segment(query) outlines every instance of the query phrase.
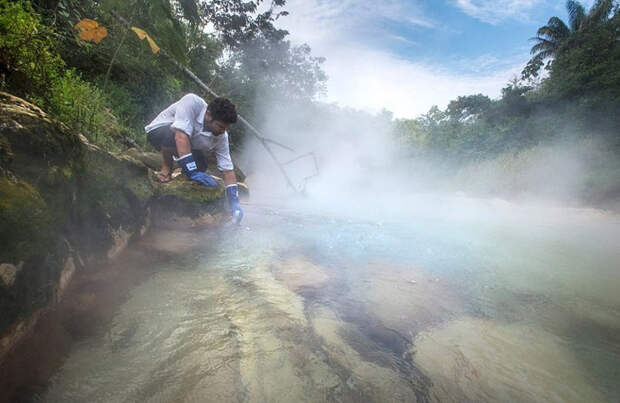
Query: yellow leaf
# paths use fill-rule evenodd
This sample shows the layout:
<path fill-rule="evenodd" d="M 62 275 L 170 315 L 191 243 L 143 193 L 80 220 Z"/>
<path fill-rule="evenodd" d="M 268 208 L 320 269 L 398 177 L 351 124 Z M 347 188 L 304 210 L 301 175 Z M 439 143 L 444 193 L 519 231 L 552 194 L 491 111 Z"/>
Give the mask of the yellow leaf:
<path fill-rule="evenodd" d="M 153 53 L 157 53 L 161 50 L 160 49 L 150 36 L 143 30 L 139 28 L 135 27 L 131 27 L 131 28 L 136 34 L 140 40 L 142 40 L 146 38 Z"/>
<path fill-rule="evenodd" d="M 107 36 L 107 29 L 103 26 L 99 25 L 99 23 L 91 19 L 85 18 L 78 22 L 74 27 L 75 29 L 79 30 L 79 39 L 87 41 L 91 41 L 97 43 Z"/>

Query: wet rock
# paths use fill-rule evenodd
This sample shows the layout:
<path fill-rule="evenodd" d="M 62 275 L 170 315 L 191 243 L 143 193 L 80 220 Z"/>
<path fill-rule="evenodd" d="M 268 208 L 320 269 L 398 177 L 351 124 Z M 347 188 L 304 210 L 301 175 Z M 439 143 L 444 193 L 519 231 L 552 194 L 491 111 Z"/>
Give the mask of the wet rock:
<path fill-rule="evenodd" d="M 126 153 L 129 156 L 141 162 L 148 168 L 154 171 L 158 171 L 161 167 L 162 163 L 162 158 L 161 153 L 147 152 L 140 150 L 136 148 L 132 148 L 126 151 Z"/>
<path fill-rule="evenodd" d="M 155 252 L 162 253 L 166 255 L 186 254 L 198 245 L 199 240 L 197 234 L 194 232 L 178 230 L 167 230 L 162 229 L 150 234 L 145 238 L 140 241 L 140 246 L 144 247 Z"/>
<path fill-rule="evenodd" d="M 0 264 L 0 277 L 7 288 L 13 285 L 17 274 L 21 269 L 23 265 L 23 261 L 17 266 L 8 263 L 4 263 Z"/>
<path fill-rule="evenodd" d="M 247 273 L 246 284 L 248 295 L 241 303 L 233 305 L 229 317 L 238 330 L 238 341 L 240 352 L 239 370 L 245 392 L 245 401 L 284 401 L 306 402 L 325 401 L 327 396 L 335 394 L 341 398 L 331 398 L 335 401 L 354 401 L 350 399 L 342 399 L 342 393 L 335 391 L 342 383 L 338 374 L 330 365 L 329 361 L 315 349 L 309 330 L 309 324 L 305 316 L 302 298 L 276 279 L 267 265 L 259 264 Z"/>
<path fill-rule="evenodd" d="M 52 220 L 58 216 L 50 210 L 41 193 L 32 185 L 12 175 L 8 177 L 0 176 L 0 236 L 0 243 L 2 247 L 0 251 L 0 261 L 9 262 L 24 262 L 27 266 L 30 259 L 35 258 L 38 252 L 49 244 L 52 236 L 51 230 Z"/>
<path fill-rule="evenodd" d="M 66 261 L 63 268 L 60 277 L 56 294 L 57 299 L 61 299 L 75 272 L 76 268 L 73 257 L 69 257 Z"/>
<path fill-rule="evenodd" d="M 416 338 L 414 360 L 428 375 L 434 384 L 430 390 L 437 401 L 448 402 L 477 401 L 525 401 L 538 402 L 561 401 L 566 402 L 605 401 L 603 397 L 594 385 L 593 380 L 576 359 L 574 352 L 563 339 L 539 328 L 525 324 L 505 324 L 473 318 L 462 318 L 420 333 Z"/>
<path fill-rule="evenodd" d="M 129 159 L 112 155 L 87 142 L 83 137 L 72 132 L 65 126 L 53 120 L 37 107 L 7 93 L 0 93 L 0 142 L 1 146 L 0 195 L 0 241 L 3 246 L 0 252 L 0 262 L 23 262 L 22 273 L 15 279 L 10 292 L 0 295 L 0 334 L 12 325 L 55 301 L 70 280 L 71 264 L 68 260 L 73 254 L 71 244 L 90 264 L 106 260 L 108 251 L 115 246 L 122 248 L 118 235 L 120 230 L 132 235 L 140 229 L 144 222 L 146 207 L 153 193 L 146 176 L 146 169 Z"/>
<path fill-rule="evenodd" d="M 152 185 L 155 191 L 155 195 L 159 198 L 175 197 L 179 199 L 194 202 L 210 202 L 224 198 L 224 181 L 216 175 L 211 174 L 218 184 L 217 187 L 208 188 L 196 182 L 189 179 L 181 173 L 180 169 L 174 170 L 172 174 L 172 180 L 165 183 L 158 182 L 154 180 L 155 172 L 149 169 L 149 176 Z M 249 199 L 249 187 L 244 183 L 238 182 L 238 189 L 240 200 L 244 201 Z"/>
<path fill-rule="evenodd" d="M 130 239 L 133 234 L 128 232 L 124 231 L 122 227 L 119 227 L 118 229 L 110 231 L 112 236 L 113 242 L 112 247 L 108 250 L 107 255 L 108 259 L 113 259 L 121 252 L 125 249 L 128 244 Z"/>
<path fill-rule="evenodd" d="M 0 91 L 0 245 L 0 262 L 4 262 L 0 284 L 10 285 L 6 292 L 0 293 L 0 336 L 39 310 L 57 302 L 76 272 L 83 268 L 94 270 L 104 262 L 119 255 L 128 244 L 145 233 L 155 215 L 189 217 L 191 225 L 217 222 L 213 219 L 227 210 L 222 186 L 209 190 L 182 177 L 167 185 L 156 183 L 149 179 L 147 166 L 155 166 L 155 156 L 137 151 L 121 155 L 112 154 L 88 142 L 84 136 L 70 130 L 63 124 L 53 120 L 39 108 L 23 100 Z M 84 264 L 75 267 L 77 255 Z M 14 262 L 24 262 L 16 267 Z"/>
<path fill-rule="evenodd" d="M 222 180 L 218 181 L 218 186 L 210 188 L 204 186 L 195 181 L 189 179 L 183 175 L 175 175 L 172 181 L 165 183 L 155 182 L 152 175 L 148 175 L 151 179 L 151 183 L 154 189 L 154 193 L 160 198 L 171 197 L 175 197 L 179 199 L 198 203 L 214 201 L 222 197 L 224 189 Z"/>
<path fill-rule="evenodd" d="M 380 321 L 387 327 L 395 330 L 404 335 L 414 335 L 420 330 L 428 326 L 436 325 L 447 319 L 451 319 L 455 314 L 463 312 L 464 304 L 458 293 L 457 289 L 444 282 L 437 281 L 423 270 L 415 267 L 371 262 L 365 273 L 372 281 L 368 282 L 365 286 L 363 311 Z"/>
<path fill-rule="evenodd" d="M 126 151 L 126 154 L 139 161 L 145 165 L 148 168 L 154 171 L 159 171 L 162 164 L 162 157 L 160 152 L 148 152 L 133 148 L 132 148 Z M 218 177 L 219 172 L 211 167 L 217 167 L 217 161 L 213 152 L 209 152 L 207 155 L 207 163 L 209 168 L 207 172 Z M 239 168 L 237 164 L 234 164 L 234 171 L 238 182 L 244 182 L 246 178 L 245 173 Z M 233 154 L 233 163 L 236 159 Z"/>
<path fill-rule="evenodd" d="M 150 181 L 147 166 L 155 166 L 155 156 L 144 153 L 114 154 L 89 143 L 84 136 L 53 120 L 39 108 L 10 94 L 0 92 L 0 263 L 0 358 L 18 347 L 25 351 L 39 351 L 47 347 L 35 344 L 47 341 L 35 332 L 41 313 L 59 311 L 65 299 L 72 300 L 71 287 L 84 271 L 94 275 L 111 259 L 117 258 L 130 243 L 145 234 L 152 222 L 163 216 L 167 221 L 178 216 L 180 224 L 195 226 L 217 224 L 217 217 L 225 215 L 227 207 L 222 186 L 209 190 L 182 177 L 167 186 Z M 68 317 L 62 324 L 75 335 L 90 335 L 96 328 L 95 323 L 109 316 L 109 308 L 93 313 L 94 308 L 111 306 L 114 299 L 97 295 L 96 304 L 86 297 L 67 304 Z M 8 367 L 0 375 L 11 373 L 10 382 L 0 384 L 5 395 L 9 396 L 33 375 L 34 365 L 22 365 L 23 360 L 17 357 Z M 85 296 L 93 294 L 83 290 Z"/>
<path fill-rule="evenodd" d="M 415 385 L 412 379 L 405 378 L 402 373 L 389 366 L 384 366 L 367 360 L 354 349 L 342 335 L 347 333 L 346 324 L 341 321 L 336 313 L 325 307 L 317 307 L 312 311 L 311 320 L 312 328 L 316 335 L 322 339 L 324 349 L 332 366 L 340 366 L 350 374 L 345 379 L 349 395 L 357 396 L 354 401 L 385 401 L 386 396 L 390 396 L 390 401 L 406 402 L 425 401 L 425 385 Z"/>
<path fill-rule="evenodd" d="M 302 256 L 296 256 L 283 261 L 279 261 L 272 265 L 276 278 L 285 284 L 287 288 L 297 291 L 303 288 L 312 287 L 314 288 L 323 286 L 329 280 L 329 276 L 323 268 L 311 262 Z"/>

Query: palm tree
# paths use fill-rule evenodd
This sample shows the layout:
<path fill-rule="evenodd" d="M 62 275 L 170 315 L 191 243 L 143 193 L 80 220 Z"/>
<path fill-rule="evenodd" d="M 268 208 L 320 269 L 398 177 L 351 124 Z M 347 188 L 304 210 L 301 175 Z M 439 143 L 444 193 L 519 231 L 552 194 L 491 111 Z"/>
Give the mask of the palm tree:
<path fill-rule="evenodd" d="M 545 60 L 551 61 L 555 56 L 560 47 L 568 38 L 571 34 L 607 21 L 612 13 L 616 0 L 596 0 L 587 14 L 584 7 L 579 1 L 572 0 L 568 0 L 566 6 L 569 17 L 569 23 L 568 25 L 558 17 L 551 17 L 546 25 L 538 29 L 535 37 L 530 39 L 536 42 L 530 51 L 534 56 L 528 63 L 522 74 L 523 79 L 532 76 L 536 77 Z"/>

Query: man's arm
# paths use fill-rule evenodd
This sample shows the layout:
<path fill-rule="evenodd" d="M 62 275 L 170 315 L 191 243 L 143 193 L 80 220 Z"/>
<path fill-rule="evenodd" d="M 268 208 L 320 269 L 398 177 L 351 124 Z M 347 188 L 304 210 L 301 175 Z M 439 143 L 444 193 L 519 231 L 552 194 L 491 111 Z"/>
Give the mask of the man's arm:
<path fill-rule="evenodd" d="M 218 141 L 215 150 L 218 163 L 218 168 L 222 173 L 225 184 L 227 198 L 231 209 L 233 221 L 239 224 L 244 216 L 239 202 L 237 181 L 234 172 L 229 150 L 228 138 L 227 134 L 223 134 L 222 140 Z"/>
<path fill-rule="evenodd" d="M 236 176 L 233 170 L 226 170 L 228 171 L 223 171 L 222 174 L 225 186 L 236 184 L 237 184 Z"/>
<path fill-rule="evenodd" d="M 185 133 L 181 131 L 177 130 L 174 135 L 178 156 L 179 158 L 191 153 L 191 145 L 189 136 Z"/>
<path fill-rule="evenodd" d="M 235 174 L 233 170 L 222 171 L 223 178 L 224 178 L 226 194 L 231 210 L 233 221 L 238 224 L 240 223 L 243 217 L 243 211 L 240 205 L 238 193 L 238 187 Z"/>
<path fill-rule="evenodd" d="M 188 154 L 191 150 L 191 144 L 188 136 L 184 132 L 176 130 L 174 135 L 174 139 L 176 144 L 176 150 L 179 157 Z M 174 148 L 162 147 L 162 159 L 163 157 L 161 172 L 166 175 L 170 175 L 172 171 L 173 166 L 173 162 Z"/>
<path fill-rule="evenodd" d="M 217 182 L 212 177 L 205 173 L 198 171 L 197 165 L 194 159 L 194 157 L 191 151 L 191 143 L 188 135 L 181 131 L 175 131 L 175 142 L 179 158 L 176 160 L 181 167 L 184 174 L 190 179 L 200 183 L 207 187 L 213 187 L 217 186 Z"/>
<path fill-rule="evenodd" d="M 173 159 L 174 149 L 172 148 L 163 147 L 161 148 L 162 160 L 162 166 L 160 170 L 160 171 L 163 175 L 170 176 L 172 172 L 173 164 Z"/>

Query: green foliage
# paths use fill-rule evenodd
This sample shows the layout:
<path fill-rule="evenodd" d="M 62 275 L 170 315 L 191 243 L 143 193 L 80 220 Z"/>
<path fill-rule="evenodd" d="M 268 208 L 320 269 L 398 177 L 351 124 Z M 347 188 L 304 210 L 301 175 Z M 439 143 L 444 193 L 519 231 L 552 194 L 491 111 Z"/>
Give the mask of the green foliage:
<path fill-rule="evenodd" d="M 450 120 L 457 121 L 465 121 L 478 118 L 482 114 L 488 111 L 491 105 L 491 101 L 489 97 L 481 94 L 466 96 L 459 96 L 456 100 L 449 102 L 446 112 Z"/>
<path fill-rule="evenodd" d="M 549 77 L 536 86 L 531 86 L 514 79 L 503 89 L 501 99 L 491 100 L 481 95 L 460 97 L 450 103 L 444 112 L 435 106 L 426 114 L 415 120 L 419 126 L 400 123 L 397 127 L 400 136 L 415 140 L 410 142 L 411 155 L 419 155 L 422 149 L 424 153 L 465 165 L 495 158 L 502 154 L 519 152 L 544 144 L 570 139 L 599 138 L 616 153 L 620 153 L 620 117 L 617 112 L 620 108 L 620 43 L 617 39 L 620 32 L 620 17 L 617 13 L 612 19 L 608 19 L 610 10 L 608 2 L 598 1 L 589 13 L 581 12 L 578 3 L 571 3 L 574 8 L 570 25 L 579 29 L 571 32 L 565 30 L 566 36 L 554 50 L 555 62 L 550 66 Z M 534 73 L 541 64 L 543 59 L 534 57 L 535 65 L 527 67 Z M 559 26 L 560 20 L 546 27 Z M 418 133 L 418 126 L 423 130 L 423 136 Z"/>
<path fill-rule="evenodd" d="M 103 88 L 109 101 L 109 108 L 116 115 L 121 126 L 127 130 L 126 136 L 140 140 L 144 139 L 143 126 L 166 106 L 187 92 L 199 92 L 195 85 L 169 63 L 151 54 L 148 47 L 111 16 L 108 11 L 113 10 L 135 25 L 147 31 L 151 37 L 177 60 L 186 65 L 203 81 L 221 95 L 231 98 L 241 112 L 251 117 L 255 100 L 259 97 L 276 94 L 281 97 L 310 100 L 323 91 L 326 78 L 320 66 L 324 59 L 313 56 L 308 45 L 294 47 L 285 39 L 289 32 L 275 28 L 274 21 L 287 13 L 282 10 L 283 0 L 274 1 L 269 9 L 258 12 L 258 1 L 233 0 L 217 1 L 178 0 L 173 2 L 161 0 L 154 1 L 134 0 L 130 1 L 106 0 L 99 2 L 88 0 L 73 6 L 74 0 L 60 0 L 54 9 L 41 0 L 40 5 L 57 30 L 63 33 L 59 48 L 62 57 L 68 65 L 80 71 L 82 78 Z M 82 17 L 92 18 L 107 26 L 109 35 L 99 44 L 84 43 L 76 39 L 72 26 Z M 232 143 L 239 143 L 244 135 L 243 127 L 236 125 L 231 132 Z M 60 15 L 56 8 L 62 7 L 73 12 Z M 109 79 L 104 81 L 113 56 L 115 61 L 110 70 Z M 217 28 L 215 33 L 208 33 L 207 25 Z"/>
<path fill-rule="evenodd" d="M 52 29 L 47 27 L 29 3 L 24 1 L 12 2 L 0 0 L 0 69 L 5 78 L 5 89 L 29 99 L 48 111 L 53 117 L 65 123 L 75 131 L 82 133 L 89 139 L 109 148 L 115 148 L 119 142 L 117 138 L 120 130 L 117 120 L 106 107 L 106 97 L 95 85 L 82 79 L 80 74 L 74 69 L 65 70 L 65 62 L 58 53 L 56 45 L 58 38 Z"/>
<path fill-rule="evenodd" d="M 258 13 L 258 7 L 262 0 L 227 0 L 211 1 L 200 1 L 200 12 L 205 21 L 211 22 L 217 30 L 219 38 L 225 46 L 231 49 L 241 49 L 254 39 L 261 37 L 270 42 L 280 42 L 288 35 L 287 31 L 276 28 L 273 23 L 276 19 L 289 13 L 280 9 L 285 4 L 285 0 L 273 0 L 269 9 Z"/>
<path fill-rule="evenodd" d="M 107 16 L 110 10 L 113 10 L 126 18 L 131 24 L 140 28 L 148 32 L 158 45 L 167 49 L 180 63 L 187 63 L 187 56 L 186 52 L 187 46 L 186 37 L 187 25 L 182 22 L 183 15 L 181 10 L 179 1 L 159 0 L 103 0 L 101 3 L 102 7 L 100 11 L 103 16 Z M 130 41 L 139 42 L 136 36 L 132 34 Z M 140 46 L 146 46 L 146 44 L 140 44 Z"/>
<path fill-rule="evenodd" d="M 546 92 L 555 99 L 579 102 L 587 113 L 596 112 L 615 118 L 620 107 L 620 43 L 617 38 L 620 33 L 620 16 L 598 26 L 585 29 L 571 36 L 559 51 L 553 66 L 552 73 L 546 83 Z"/>
<path fill-rule="evenodd" d="M 347 117 L 350 111 L 319 106 L 313 101 L 324 91 L 327 78 L 321 68 L 324 59 L 314 56 L 307 45 L 294 46 L 287 40 L 288 32 L 277 28 L 275 20 L 286 15 L 285 0 L 275 0 L 267 4 L 260 0 L 33 0 L 34 7 L 26 1 L 0 0 L 0 85 L 18 95 L 27 96 L 76 131 L 108 149 L 117 150 L 131 143 L 145 144 L 143 127 L 161 110 L 187 92 L 199 92 L 195 84 L 180 73 L 172 64 L 152 54 L 149 46 L 111 16 L 110 10 L 115 10 L 133 25 L 143 29 L 163 48 L 217 92 L 232 99 L 242 113 L 254 121 L 269 114 L 287 122 L 286 107 L 261 110 L 261 104 L 278 104 L 270 102 L 256 103 L 257 99 L 284 100 L 312 113 L 308 115 L 309 126 L 321 123 L 312 117 L 327 115 L 334 120 Z M 394 121 L 393 128 L 398 142 L 411 159 L 422 157 L 444 162 L 446 176 L 458 172 L 456 177 L 467 181 L 467 167 L 478 167 L 470 172 L 504 172 L 510 179 L 495 186 L 501 192 L 529 186 L 519 173 L 529 166 L 554 160 L 549 143 L 600 139 L 607 153 L 592 150 L 590 161 L 605 158 L 601 165 L 592 164 L 579 188 L 597 200 L 618 192 L 618 164 L 611 163 L 620 152 L 620 63 L 618 2 L 614 0 L 596 0 L 588 11 L 578 1 L 567 2 L 568 22 L 554 16 L 536 32 L 531 60 L 524 68 L 520 82 L 516 79 L 507 84 L 499 99 L 492 100 L 482 94 L 459 97 L 442 110 L 435 106 L 420 118 Z M 92 18 L 108 28 L 108 36 L 98 44 L 79 41 L 73 27 L 81 18 Z M 231 145 L 239 144 L 244 136 L 242 125 L 235 125 L 231 131 Z M 387 115 L 371 121 L 380 126 L 391 120 Z M 544 67 L 549 75 L 545 79 L 538 75 Z M 288 122 L 294 129 L 299 122 Z"/>
<path fill-rule="evenodd" d="M 189 68 L 199 76 L 204 82 L 211 82 L 218 77 L 219 66 L 217 62 L 222 56 L 224 49 L 222 43 L 217 40 L 213 35 L 201 31 L 197 32 L 192 32 L 192 34 L 188 39 L 189 46 L 188 50 Z"/>
<path fill-rule="evenodd" d="M 402 145 L 408 147 L 410 158 L 430 159 L 443 168 L 443 180 L 477 194 L 501 194 L 513 198 L 528 193 L 566 200 L 574 199 L 583 202 L 603 206 L 620 197 L 620 84 L 620 17 L 616 10 L 613 18 L 609 18 L 611 2 L 597 1 L 588 14 L 572 1 L 571 28 L 553 50 L 554 62 L 548 66 L 549 76 L 530 86 L 514 78 L 504 89 L 499 99 L 491 100 L 481 95 L 459 97 L 442 110 L 435 106 L 417 119 L 396 121 L 395 132 Z M 547 55 L 539 52 L 525 68 L 531 77 L 536 75 Z M 549 35 L 555 26 L 558 36 L 562 31 L 559 19 L 540 29 Z M 558 173 L 552 189 L 544 177 L 550 172 Z"/>
<path fill-rule="evenodd" d="M 400 119 L 395 121 L 394 124 L 393 130 L 400 149 L 406 149 L 415 150 L 417 147 L 425 145 L 427 138 L 427 134 L 423 128 L 422 122 L 419 120 Z"/>
<path fill-rule="evenodd" d="M 83 80 L 75 70 L 67 70 L 63 76 L 53 81 L 51 85 L 50 96 L 46 101 L 50 112 L 55 117 L 65 123 L 73 130 L 83 134 L 92 142 L 96 142 L 110 148 L 114 147 L 114 137 L 119 131 L 119 125 L 115 118 L 106 107 L 106 99 L 101 90 L 94 85 Z"/>
<path fill-rule="evenodd" d="M 538 29 L 536 36 L 530 39 L 535 42 L 530 52 L 535 56 L 528 63 L 522 72 L 522 78 L 537 77 L 540 70 L 544 64 L 544 60 L 554 59 L 560 49 L 573 35 L 585 30 L 594 28 L 598 25 L 605 23 L 613 13 L 617 13 L 618 6 L 616 0 L 596 0 L 587 14 L 584 7 L 579 1 L 572 0 L 568 0 L 566 6 L 569 16 L 569 23 L 568 25 L 557 16 L 551 17 L 546 25 Z M 547 69 L 551 68 L 552 64 L 550 60 L 546 65 Z"/>
<path fill-rule="evenodd" d="M 25 1 L 16 1 L 0 0 L 0 73 L 3 77 L 4 89 L 11 91 L 22 96 L 42 96 L 46 94 L 48 82 L 58 77 L 63 68 L 64 63 L 54 49 L 53 32 L 42 24 L 40 18 L 33 10 L 29 2 Z"/>

